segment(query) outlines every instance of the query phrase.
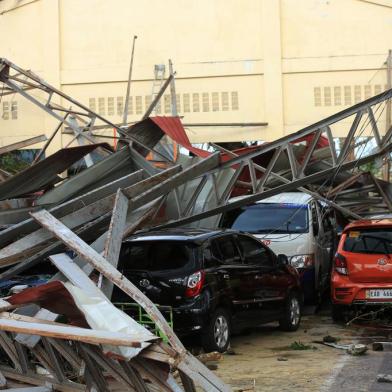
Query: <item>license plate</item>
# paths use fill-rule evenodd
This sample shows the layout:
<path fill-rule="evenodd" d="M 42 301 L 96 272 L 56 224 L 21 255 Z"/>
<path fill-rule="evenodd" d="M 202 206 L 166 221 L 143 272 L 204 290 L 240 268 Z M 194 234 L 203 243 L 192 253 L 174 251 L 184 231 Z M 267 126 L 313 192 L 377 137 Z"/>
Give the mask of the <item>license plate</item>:
<path fill-rule="evenodd" d="M 369 299 L 392 299 L 392 289 L 372 289 L 366 291 L 366 298 Z"/>

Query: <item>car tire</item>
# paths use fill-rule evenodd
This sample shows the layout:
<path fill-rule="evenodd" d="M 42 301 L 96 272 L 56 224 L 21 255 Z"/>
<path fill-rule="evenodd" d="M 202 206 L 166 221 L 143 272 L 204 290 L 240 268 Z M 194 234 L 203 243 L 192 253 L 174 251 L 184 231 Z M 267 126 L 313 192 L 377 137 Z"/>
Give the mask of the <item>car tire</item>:
<path fill-rule="evenodd" d="M 295 293 L 291 293 L 287 299 L 284 308 L 283 312 L 284 312 L 282 317 L 279 321 L 280 328 L 285 331 L 294 331 L 298 330 L 300 324 L 301 318 L 301 304 L 299 296 Z"/>
<path fill-rule="evenodd" d="M 341 305 L 333 304 L 332 305 L 331 315 L 334 322 L 339 323 L 344 322 L 345 320 L 345 307 Z"/>
<path fill-rule="evenodd" d="M 207 352 L 217 351 L 223 353 L 228 349 L 230 343 L 231 331 L 231 322 L 230 313 L 226 309 L 222 308 L 217 308 L 210 319 L 208 325 L 203 329 L 201 339 L 202 337 L 202 346 L 206 353 Z"/>

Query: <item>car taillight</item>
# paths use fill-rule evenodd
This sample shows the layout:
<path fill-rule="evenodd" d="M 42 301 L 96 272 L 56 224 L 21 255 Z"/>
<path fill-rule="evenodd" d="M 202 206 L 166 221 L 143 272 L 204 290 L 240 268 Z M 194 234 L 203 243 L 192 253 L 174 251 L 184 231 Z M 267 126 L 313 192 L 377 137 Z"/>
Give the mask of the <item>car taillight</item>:
<path fill-rule="evenodd" d="M 348 275 L 347 262 L 346 258 L 340 254 L 338 252 L 335 256 L 334 261 L 334 267 L 337 273 L 344 275 Z"/>
<path fill-rule="evenodd" d="M 202 288 L 204 283 L 205 276 L 205 272 L 201 270 L 189 276 L 187 280 L 187 285 L 185 293 L 185 297 L 194 297 L 200 294 Z"/>

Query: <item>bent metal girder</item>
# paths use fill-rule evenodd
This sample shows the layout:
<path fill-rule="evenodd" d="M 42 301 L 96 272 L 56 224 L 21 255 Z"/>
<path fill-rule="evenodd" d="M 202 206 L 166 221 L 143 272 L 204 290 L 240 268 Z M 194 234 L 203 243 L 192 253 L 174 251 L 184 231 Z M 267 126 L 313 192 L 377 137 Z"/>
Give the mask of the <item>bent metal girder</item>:
<path fill-rule="evenodd" d="M 52 86 L 30 70 L 23 69 L 5 58 L 0 58 L 0 80 L 6 87 L 0 90 L 0 97 L 6 95 L 18 93 L 35 105 L 56 119 L 60 122 L 60 126 L 64 124 L 74 132 L 75 137 L 71 140 L 70 145 L 74 140 L 81 141 L 87 141 L 91 143 L 96 143 L 91 132 L 94 128 L 94 125 L 98 120 L 108 128 L 114 129 L 124 138 L 160 156 L 165 160 L 168 159 L 160 153 L 150 148 L 126 133 L 124 129 L 120 127 L 63 92 Z M 31 90 L 38 90 L 44 95 L 41 101 L 31 93 Z M 165 85 L 165 89 L 174 76 L 170 75 L 169 81 Z M 62 100 L 62 106 L 54 102 Z M 161 91 L 158 99 L 163 95 Z"/>
<path fill-rule="evenodd" d="M 339 172 L 348 171 L 363 165 L 385 157 L 389 158 L 392 148 L 392 126 L 383 136 L 379 130 L 378 123 L 380 115 L 376 119 L 376 113 L 392 96 L 392 90 L 388 90 L 383 93 L 366 100 L 316 123 L 270 143 L 263 145 L 258 149 L 244 155 L 238 155 L 226 151 L 232 158 L 222 163 L 216 168 L 205 174 L 204 178 L 209 177 L 214 181 L 215 176 L 221 171 L 230 167 L 236 169 L 230 182 L 225 190 L 220 195 L 217 189 L 213 187 L 217 203 L 216 207 L 197 213 L 188 204 L 178 219 L 162 225 L 154 229 L 183 225 L 198 221 L 280 193 L 295 190 L 305 192 L 339 210 L 351 218 L 358 219 L 363 217 L 354 211 L 363 211 L 357 206 L 354 210 L 339 204 L 339 199 L 328 197 L 327 192 L 333 185 L 333 180 Z M 227 203 L 230 194 L 242 170 L 247 167 L 249 169 L 252 193 L 232 203 Z M 352 153 L 355 145 L 355 139 L 362 136 L 366 128 L 374 139 L 376 146 L 365 154 L 364 150 L 359 158 L 355 158 Z M 352 122 L 347 129 L 347 136 L 339 152 L 335 148 L 331 126 L 340 122 L 346 124 L 352 116 Z M 316 157 L 316 146 L 321 137 L 327 138 L 329 142 L 327 149 L 329 157 L 321 161 L 324 165 L 321 170 L 315 165 L 321 162 Z M 296 156 L 293 148 L 297 140 L 309 135 L 314 135 L 301 159 Z M 275 164 L 284 156 L 288 159 L 290 168 L 289 173 L 284 176 L 273 171 Z M 377 192 L 383 201 L 383 212 L 391 212 L 391 196 L 384 192 Z M 274 152 L 266 167 L 256 164 L 253 159 L 268 152 Z M 196 203 L 197 195 L 193 194 L 192 202 Z M 317 190 L 305 188 L 312 186 Z M 323 181 L 321 185 L 316 185 Z"/>
<path fill-rule="evenodd" d="M 310 194 L 357 220 L 360 216 L 354 211 L 361 210 L 358 206 L 354 210 L 343 206 L 327 196 L 328 186 L 320 186 L 315 192 L 314 185 L 319 182 L 334 178 L 339 171 L 349 170 L 383 157 L 389 154 L 391 147 L 392 127 L 382 136 L 378 126 L 377 105 L 384 105 L 392 96 L 392 89 L 382 93 L 291 134 L 264 145 L 252 152 L 238 156 L 231 154 L 231 159 L 221 163 L 199 176 L 190 176 L 188 181 L 199 181 L 194 193 L 186 200 L 176 187 L 171 191 L 177 212 L 176 220 L 169 225 L 185 224 L 219 214 L 224 211 L 283 192 L 296 189 Z M 69 96 L 51 86 L 32 72 L 24 70 L 6 59 L 0 59 L 0 80 L 6 87 L 2 93 L 4 95 L 17 92 L 73 130 L 76 136 L 93 141 L 89 133 L 97 120 L 116 130 L 122 135 L 138 145 L 151 151 L 151 148 L 132 138 L 122 129 Z M 249 168 L 252 194 L 235 203 L 226 203 L 244 168 Z M 377 147 L 369 153 L 357 159 L 353 158 L 351 153 L 356 138 L 362 136 L 365 125 L 370 130 L 367 134 L 371 134 L 374 138 Z M 347 136 L 339 153 L 336 151 L 331 128 L 334 124 L 347 124 L 350 120 L 352 116 L 351 124 L 347 128 Z M 328 157 L 322 160 L 323 165 L 321 169 L 317 164 L 320 160 L 317 156 L 317 145 L 322 136 L 329 141 Z M 313 134 L 313 137 L 300 160 L 295 151 L 297 140 Z M 275 165 L 283 158 L 289 161 L 289 169 L 287 173 L 276 172 Z M 30 94 L 30 89 L 38 89 L 47 95 L 45 105 Z M 265 168 L 253 159 L 267 153 L 273 154 Z M 201 199 L 206 196 L 206 188 L 213 202 L 199 209 Z M 391 204 L 390 196 L 384 192 L 380 194 L 388 211 Z M 62 99 L 65 106 L 71 106 L 76 109 L 66 109 L 52 102 L 56 96 Z M 222 185 L 219 181 L 223 175 L 227 177 L 231 176 L 230 181 Z M 313 185 L 312 189 L 305 188 Z"/>

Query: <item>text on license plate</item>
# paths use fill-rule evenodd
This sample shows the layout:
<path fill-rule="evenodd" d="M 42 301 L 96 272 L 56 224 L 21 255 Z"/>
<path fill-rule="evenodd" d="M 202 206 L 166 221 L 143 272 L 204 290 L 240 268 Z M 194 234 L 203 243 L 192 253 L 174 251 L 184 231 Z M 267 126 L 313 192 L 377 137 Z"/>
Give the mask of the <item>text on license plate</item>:
<path fill-rule="evenodd" d="M 370 290 L 366 290 L 366 298 L 371 299 L 375 299 L 379 298 L 382 299 L 389 298 L 387 299 L 392 299 L 392 289 L 372 289 Z"/>

